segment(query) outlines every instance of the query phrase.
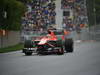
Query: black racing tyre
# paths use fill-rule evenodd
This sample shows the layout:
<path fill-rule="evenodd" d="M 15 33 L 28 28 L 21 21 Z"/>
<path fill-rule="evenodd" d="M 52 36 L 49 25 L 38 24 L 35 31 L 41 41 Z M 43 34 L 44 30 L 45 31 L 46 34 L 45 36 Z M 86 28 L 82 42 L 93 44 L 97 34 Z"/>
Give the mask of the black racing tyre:
<path fill-rule="evenodd" d="M 24 44 L 24 48 L 32 48 L 32 41 L 30 40 L 26 40 Z"/>
<path fill-rule="evenodd" d="M 23 48 L 22 53 L 25 53 L 26 49 L 24 49 Z"/>
<path fill-rule="evenodd" d="M 65 39 L 65 48 L 66 52 L 73 52 L 73 41 L 70 37 L 70 39 Z"/>
<path fill-rule="evenodd" d="M 25 52 L 26 57 L 27 56 L 32 55 L 32 52 Z"/>

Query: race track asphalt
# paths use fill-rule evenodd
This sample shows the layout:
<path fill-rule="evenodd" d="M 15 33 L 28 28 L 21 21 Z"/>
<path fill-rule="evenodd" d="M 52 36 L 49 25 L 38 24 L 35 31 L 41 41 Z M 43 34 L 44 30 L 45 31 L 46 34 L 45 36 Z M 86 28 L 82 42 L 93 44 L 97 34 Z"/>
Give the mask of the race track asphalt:
<path fill-rule="evenodd" d="M 12 52 L 8 53 L 0 54 L 0 75 L 100 75 L 100 42 L 92 41 L 89 42 L 86 41 L 84 42 L 75 43 L 74 46 L 74 52 L 72 53 L 66 53 L 63 55 L 51 55 L 41 56 L 34 54 L 31 56 L 26 56 L 22 53 L 20 52 L 22 51 Z"/>

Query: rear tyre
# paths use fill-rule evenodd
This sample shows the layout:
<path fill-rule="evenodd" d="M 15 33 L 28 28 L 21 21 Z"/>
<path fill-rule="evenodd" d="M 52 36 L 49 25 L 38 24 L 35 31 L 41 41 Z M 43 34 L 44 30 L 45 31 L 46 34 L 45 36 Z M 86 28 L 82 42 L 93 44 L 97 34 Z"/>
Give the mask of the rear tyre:
<path fill-rule="evenodd" d="M 65 48 L 66 52 L 73 52 L 73 41 L 70 37 L 70 39 L 65 39 Z"/>

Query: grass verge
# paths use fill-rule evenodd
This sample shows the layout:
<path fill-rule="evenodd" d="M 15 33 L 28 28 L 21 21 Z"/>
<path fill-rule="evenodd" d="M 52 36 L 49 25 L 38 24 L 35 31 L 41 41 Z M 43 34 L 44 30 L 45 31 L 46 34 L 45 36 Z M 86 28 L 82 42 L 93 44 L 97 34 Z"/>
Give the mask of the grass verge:
<path fill-rule="evenodd" d="M 18 45 L 11 46 L 4 48 L 0 48 L 0 53 L 4 53 L 8 52 L 17 51 L 23 49 L 23 44 L 16 44 Z"/>

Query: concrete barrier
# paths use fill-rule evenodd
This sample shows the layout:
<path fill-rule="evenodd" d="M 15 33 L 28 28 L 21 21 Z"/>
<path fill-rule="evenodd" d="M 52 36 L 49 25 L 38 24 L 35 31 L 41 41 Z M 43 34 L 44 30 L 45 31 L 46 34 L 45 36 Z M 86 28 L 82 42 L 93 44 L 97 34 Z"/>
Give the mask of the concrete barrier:
<path fill-rule="evenodd" d="M 18 31 L 9 31 L 7 35 L 3 36 L 0 36 L 0 48 L 2 48 L 10 46 L 15 45 L 19 43 L 20 43 L 20 32 Z"/>

